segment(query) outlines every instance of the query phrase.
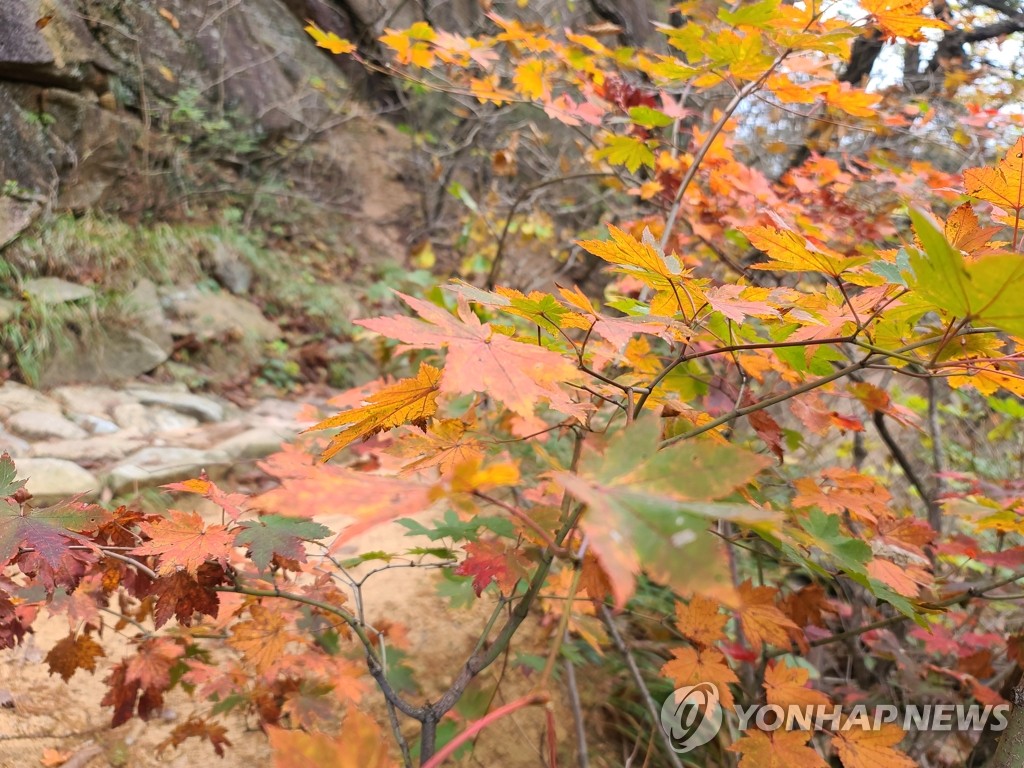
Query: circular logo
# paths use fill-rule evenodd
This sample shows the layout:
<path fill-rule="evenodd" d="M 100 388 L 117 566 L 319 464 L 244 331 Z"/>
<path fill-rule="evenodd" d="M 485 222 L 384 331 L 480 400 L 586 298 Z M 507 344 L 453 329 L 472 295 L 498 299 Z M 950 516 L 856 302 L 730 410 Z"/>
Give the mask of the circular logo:
<path fill-rule="evenodd" d="M 722 727 L 723 713 L 720 703 L 718 688 L 713 683 L 703 682 L 696 685 L 677 689 L 665 701 L 662 707 L 660 716 L 661 726 L 669 737 L 672 747 L 677 753 L 685 753 L 711 741 Z"/>

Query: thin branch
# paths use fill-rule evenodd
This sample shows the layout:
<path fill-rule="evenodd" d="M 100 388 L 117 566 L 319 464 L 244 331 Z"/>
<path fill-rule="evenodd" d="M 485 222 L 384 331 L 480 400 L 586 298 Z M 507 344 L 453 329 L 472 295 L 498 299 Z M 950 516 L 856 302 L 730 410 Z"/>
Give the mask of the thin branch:
<path fill-rule="evenodd" d="M 601 617 L 610 634 L 617 649 L 623 656 L 632 677 L 640 692 L 645 706 L 652 720 L 654 730 L 661 740 L 668 762 L 675 768 L 683 768 L 683 765 L 674 749 L 667 733 L 660 726 L 660 710 L 643 678 L 642 673 L 633 655 L 614 622 L 614 618 L 606 605 L 601 605 Z"/>

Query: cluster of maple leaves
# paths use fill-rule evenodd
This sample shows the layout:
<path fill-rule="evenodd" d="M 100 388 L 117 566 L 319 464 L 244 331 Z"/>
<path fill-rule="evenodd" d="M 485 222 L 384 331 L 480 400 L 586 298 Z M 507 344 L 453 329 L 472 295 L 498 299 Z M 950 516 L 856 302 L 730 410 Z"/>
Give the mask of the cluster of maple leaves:
<path fill-rule="evenodd" d="M 51 670 L 68 680 L 78 669 L 96 671 L 109 629 L 137 631 L 131 654 L 113 664 L 106 677 L 114 724 L 160 713 L 167 691 L 179 685 L 210 704 L 209 717 L 189 717 L 167 740 L 208 739 L 219 754 L 229 742 L 219 715 L 238 709 L 257 714 L 282 765 L 385 766 L 391 761 L 381 725 L 359 710 L 371 691 L 367 670 L 390 705 L 427 726 L 449 710 L 414 707 L 379 664 L 382 641 L 402 649 L 401 627 L 367 623 L 350 567 L 405 562 L 448 568 L 480 599 L 516 605 L 503 628 L 481 627 L 480 651 L 453 673 L 448 709 L 472 678 L 508 648 L 531 608 L 546 614 L 554 660 L 567 633 L 604 653 L 615 616 L 628 614 L 643 575 L 676 595 L 670 647 L 661 674 L 678 687 L 714 682 L 724 703 L 831 704 L 881 693 L 869 673 L 851 678 L 848 669 L 864 662 L 839 641 L 850 638 L 907 689 L 999 703 L 992 681 L 999 647 L 1019 659 L 1019 639 L 983 630 L 993 598 L 1023 575 L 1024 547 L 1006 545 L 1006 533 L 1021 533 L 1018 495 L 949 494 L 956 520 L 928 520 L 894 500 L 886 484 L 864 466 L 812 460 L 828 438 L 862 432 L 866 417 L 917 429 L 919 416 L 883 384 L 886 376 L 940 380 L 952 387 L 1024 397 L 1017 337 L 1024 337 L 1020 217 L 1024 204 L 1024 138 L 994 164 L 951 176 L 918 164 L 905 171 L 814 156 L 777 184 L 735 158 L 735 110 L 746 96 L 763 91 L 785 105 L 814 105 L 827 115 L 874 119 L 880 96 L 835 81 L 829 66 L 859 31 L 804 4 L 759 0 L 664 33 L 677 55 L 610 48 L 592 34 L 561 34 L 493 16 L 495 35 L 469 39 L 422 24 L 380 38 L 395 54 L 389 70 L 497 110 L 513 102 L 536 103 L 553 122 L 593 130 L 588 160 L 621 176 L 622 189 L 657 212 L 577 242 L 615 275 L 603 302 L 575 287 L 529 292 L 454 282 L 423 297 L 398 295 L 410 312 L 358 323 L 409 366 L 407 377 L 370 382 L 331 401 L 340 412 L 313 425 L 312 431 L 335 430 L 318 457 L 292 446 L 260 463 L 276 486 L 255 496 L 226 492 L 205 477 L 166 486 L 169 492 L 202 496 L 222 512 L 219 523 L 179 509 L 157 514 L 69 502 L 33 509 L 8 458 L 0 459 L 0 645 L 18 644 L 42 608 L 67 614 L 72 630 L 46 657 Z M 847 768 L 918 764 L 898 748 L 904 732 L 888 725 L 878 730 L 748 731 L 705 747 L 706 764 L 775 765 L 824 765 L 831 753 Z M 942 22 L 921 15 L 922 2 L 862 2 L 876 29 L 912 41 Z M 843 196 L 866 179 L 907 196 L 910 227 L 899 233 L 891 218 L 866 216 Z M 681 84 L 698 91 L 732 88 L 729 105 L 678 145 L 667 128 L 693 118 L 674 96 Z M 361 533 L 397 521 L 412 535 L 407 550 L 341 557 Z M 729 278 L 709 266 L 737 245 L 764 255 Z M 334 53 L 357 53 L 349 42 L 311 26 L 313 38 Z M 444 756 L 425 743 L 423 763 L 434 768 Z M 845 681 L 826 692 L 819 682 L 826 674 Z M 796 572 L 811 583 L 796 589 L 784 584 Z M 933 199 L 947 212 L 939 218 L 924 210 Z M 537 685 L 553 687 L 550 662 Z M 919 626 L 896 637 L 905 620 Z"/>

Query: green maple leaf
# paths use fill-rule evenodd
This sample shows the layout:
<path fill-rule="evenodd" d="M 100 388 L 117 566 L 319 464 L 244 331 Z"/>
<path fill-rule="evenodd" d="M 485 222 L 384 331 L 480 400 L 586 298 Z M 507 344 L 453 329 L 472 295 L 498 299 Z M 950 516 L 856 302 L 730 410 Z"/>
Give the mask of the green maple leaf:
<path fill-rule="evenodd" d="M 624 165 L 631 173 L 635 173 L 641 165 L 653 168 L 655 164 L 655 157 L 648 143 L 639 138 L 630 136 L 613 136 L 607 140 L 605 146 L 596 153 L 596 157 L 606 159 L 613 165 Z"/>
<path fill-rule="evenodd" d="M 747 504 L 714 502 L 749 482 L 771 462 L 767 458 L 734 445 L 692 440 L 659 450 L 660 428 L 657 418 L 644 418 L 617 433 L 599 449 L 589 449 L 582 457 L 578 472 L 556 472 L 553 479 L 587 507 L 580 523 L 591 548 L 609 578 L 617 605 L 624 605 L 635 589 L 636 577 L 644 569 L 655 579 L 677 588 L 692 586 L 697 573 L 693 563 L 702 563 L 700 577 L 713 581 L 727 575 L 709 566 L 726 561 L 719 550 L 720 541 L 707 530 L 711 519 L 736 520 L 767 528 L 773 515 Z"/>
<path fill-rule="evenodd" d="M 332 533 L 327 527 L 306 519 L 270 514 L 261 516 L 259 520 L 240 523 L 241 530 L 235 538 L 235 544 L 249 548 L 251 559 L 261 572 L 267 570 L 274 555 L 278 555 L 301 562 L 305 561 L 305 551 L 302 541 L 311 541 L 323 538 Z"/>

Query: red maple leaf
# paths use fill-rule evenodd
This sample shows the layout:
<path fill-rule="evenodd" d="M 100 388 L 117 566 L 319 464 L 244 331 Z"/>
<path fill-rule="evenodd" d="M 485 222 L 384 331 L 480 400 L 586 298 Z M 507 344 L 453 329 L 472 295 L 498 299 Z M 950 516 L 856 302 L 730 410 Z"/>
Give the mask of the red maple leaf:
<path fill-rule="evenodd" d="M 528 577 L 526 566 L 528 562 L 519 549 L 507 546 L 505 542 L 495 538 L 467 544 L 464 548 L 468 556 L 455 570 L 456 575 L 473 576 L 473 588 L 478 597 L 492 581 L 496 582 L 503 593 L 510 594 L 519 580 Z"/>

